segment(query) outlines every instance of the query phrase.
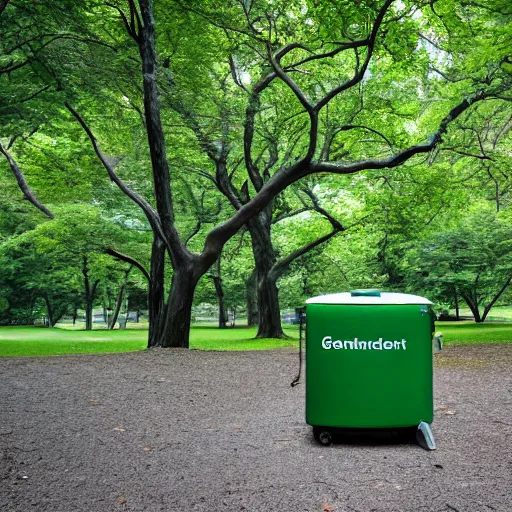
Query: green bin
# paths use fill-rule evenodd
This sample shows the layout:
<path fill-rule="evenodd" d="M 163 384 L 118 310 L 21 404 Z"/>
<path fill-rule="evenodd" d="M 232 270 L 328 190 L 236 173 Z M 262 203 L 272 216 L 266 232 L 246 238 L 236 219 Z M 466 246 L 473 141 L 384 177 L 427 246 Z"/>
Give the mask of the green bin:
<path fill-rule="evenodd" d="M 435 445 L 429 425 L 433 419 L 433 367 L 432 336 L 434 329 L 434 318 L 430 301 L 420 296 L 397 293 L 380 292 L 376 290 L 357 290 L 350 292 L 319 296 L 306 301 L 306 422 L 314 427 L 315 438 L 324 445 L 332 442 L 332 432 L 338 429 L 370 429 L 418 427 L 418 442 L 433 450 Z"/>

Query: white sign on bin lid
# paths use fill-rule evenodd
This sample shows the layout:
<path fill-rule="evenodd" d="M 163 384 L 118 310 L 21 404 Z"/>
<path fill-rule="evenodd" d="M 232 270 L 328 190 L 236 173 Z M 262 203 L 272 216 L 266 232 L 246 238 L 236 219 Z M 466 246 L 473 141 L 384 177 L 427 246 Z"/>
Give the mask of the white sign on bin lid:
<path fill-rule="evenodd" d="M 389 292 L 381 292 L 378 290 L 353 290 L 355 291 L 324 295 L 311 298 L 306 301 L 306 304 L 329 304 L 382 305 L 403 305 L 407 304 L 432 305 L 432 302 L 424 297 L 408 294 Z"/>

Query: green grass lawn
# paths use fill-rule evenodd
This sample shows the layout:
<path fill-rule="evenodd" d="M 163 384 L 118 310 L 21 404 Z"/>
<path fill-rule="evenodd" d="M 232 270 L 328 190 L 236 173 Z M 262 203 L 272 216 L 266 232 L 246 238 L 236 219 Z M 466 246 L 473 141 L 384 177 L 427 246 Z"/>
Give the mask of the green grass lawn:
<path fill-rule="evenodd" d="M 495 321 L 512 321 L 512 306 L 494 306 L 491 310 L 486 320 Z M 471 311 L 467 308 L 460 308 L 460 316 L 472 316 Z M 455 310 L 450 310 L 450 314 L 455 315 Z"/>
<path fill-rule="evenodd" d="M 40 356 L 70 354 L 127 352 L 145 350 L 147 342 L 147 330 L 138 329 L 118 330 L 111 331 L 105 330 L 84 331 L 55 328 L 51 329 L 39 327 L 0 327 L 0 356 Z M 256 328 L 219 329 L 212 327 L 193 327 L 191 331 L 191 349 L 228 351 L 245 350 L 265 350 L 298 345 L 298 331 L 296 327 L 285 328 L 285 332 L 291 338 L 285 339 L 253 339 L 256 333 Z"/>
<path fill-rule="evenodd" d="M 39 356 L 68 354 L 107 353 L 137 351 L 146 349 L 147 331 L 143 329 L 134 329 L 109 331 L 105 330 L 84 331 L 55 328 L 51 329 L 39 327 L 0 327 L 0 356 Z M 191 329 L 191 348 L 201 350 L 235 351 L 240 350 L 266 350 L 284 347 L 298 347 L 298 327 L 285 326 L 285 331 L 290 338 L 286 339 L 254 339 L 256 328 L 238 328 L 221 330 L 215 327 L 196 326 Z M 512 343 L 512 323 L 502 323 L 476 324 L 472 322 L 437 322 L 437 330 L 442 331 L 445 344 L 504 343 Z"/>
<path fill-rule="evenodd" d="M 437 322 L 436 325 L 437 330 L 442 332 L 444 342 L 448 344 L 465 344 L 488 343 L 512 343 L 512 323 L 489 323 L 477 324 L 471 321 L 466 321 L 462 322 Z"/>

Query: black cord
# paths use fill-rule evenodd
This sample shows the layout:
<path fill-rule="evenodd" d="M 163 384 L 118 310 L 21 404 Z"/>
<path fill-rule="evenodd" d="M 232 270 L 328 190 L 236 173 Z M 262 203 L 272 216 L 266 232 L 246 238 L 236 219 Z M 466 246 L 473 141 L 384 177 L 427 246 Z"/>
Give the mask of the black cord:
<path fill-rule="evenodd" d="M 297 375 L 295 379 L 291 383 L 291 387 L 294 387 L 299 384 L 301 376 L 302 368 L 302 360 L 303 332 L 303 326 L 305 322 L 305 313 L 300 311 L 299 318 L 299 370 Z"/>

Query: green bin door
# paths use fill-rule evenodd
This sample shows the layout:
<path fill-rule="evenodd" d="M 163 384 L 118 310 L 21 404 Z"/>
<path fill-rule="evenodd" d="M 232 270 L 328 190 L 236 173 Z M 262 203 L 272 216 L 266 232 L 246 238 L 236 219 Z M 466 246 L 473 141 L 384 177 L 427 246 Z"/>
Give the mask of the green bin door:
<path fill-rule="evenodd" d="M 430 423 L 433 419 L 433 396 L 431 324 L 430 307 L 425 304 L 333 304 L 308 303 L 306 311 L 307 319 L 306 344 L 306 420 L 308 424 L 318 426 L 361 428 L 403 427 L 416 425 L 423 421 Z"/>

